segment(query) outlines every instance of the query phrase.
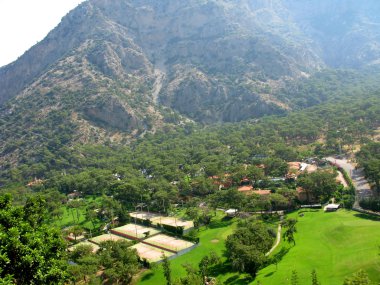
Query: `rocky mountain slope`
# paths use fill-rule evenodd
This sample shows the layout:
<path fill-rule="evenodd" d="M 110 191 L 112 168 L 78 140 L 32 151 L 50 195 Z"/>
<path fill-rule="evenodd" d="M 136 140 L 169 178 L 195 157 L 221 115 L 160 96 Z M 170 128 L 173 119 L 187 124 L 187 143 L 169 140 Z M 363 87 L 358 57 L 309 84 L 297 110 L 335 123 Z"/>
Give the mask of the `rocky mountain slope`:
<path fill-rule="evenodd" d="M 306 1 L 292 0 L 286 0 L 286 8 L 291 11 L 293 20 L 301 30 L 312 42 L 313 48 L 326 64 L 331 67 L 348 68 L 357 68 L 370 65 L 378 65 L 380 57 L 380 2 L 375 0 L 365 0 L 361 1 L 351 0 L 344 1 L 334 0 Z"/>
<path fill-rule="evenodd" d="M 36 147 L 46 144 L 46 140 L 59 138 L 59 143 L 64 145 L 73 141 L 89 142 L 124 141 L 171 123 L 178 124 L 189 119 L 204 123 L 235 122 L 271 114 L 281 114 L 293 109 L 291 93 L 284 99 L 275 92 L 286 87 L 286 82 L 307 77 L 327 67 L 361 67 L 380 63 L 380 36 L 378 27 L 380 23 L 380 2 L 373 0 L 360 1 L 320 0 L 301 1 L 297 0 L 190 0 L 182 1 L 160 0 L 88 0 L 69 13 L 47 37 L 28 51 L 15 62 L 0 69 L 0 104 L 1 150 L 3 155 L 13 155 L 15 151 L 14 142 Z M 67 137 L 60 137 L 59 127 L 66 130 Z"/>

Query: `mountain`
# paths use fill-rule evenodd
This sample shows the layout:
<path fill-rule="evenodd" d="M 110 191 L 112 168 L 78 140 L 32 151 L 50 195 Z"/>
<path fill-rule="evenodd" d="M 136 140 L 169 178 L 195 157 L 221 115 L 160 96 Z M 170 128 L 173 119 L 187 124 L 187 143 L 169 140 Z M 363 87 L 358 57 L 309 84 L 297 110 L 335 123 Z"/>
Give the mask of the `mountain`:
<path fill-rule="evenodd" d="M 361 1 L 351 0 L 344 1 L 334 0 L 322 0 L 318 1 L 308 0 L 306 1 L 296 0 L 285 1 L 287 9 L 292 12 L 292 18 L 304 35 L 305 33 L 312 42 L 312 45 L 317 52 L 318 56 L 330 67 L 347 68 L 358 68 L 370 65 L 378 65 L 380 57 L 380 2 L 373 0 L 365 0 Z"/>
<path fill-rule="evenodd" d="M 92 74 L 97 82 L 101 81 L 99 76 L 115 81 L 126 81 L 148 85 L 149 92 L 145 92 L 141 101 L 159 102 L 178 111 L 193 119 L 206 122 L 223 121 L 236 121 L 279 111 L 284 108 L 280 102 L 272 101 L 263 90 L 268 87 L 262 79 L 276 80 L 285 76 L 299 76 L 320 67 L 322 63 L 298 39 L 297 31 L 283 22 L 274 12 L 266 13 L 267 5 L 262 3 L 258 7 L 225 1 L 126 1 L 120 0 L 112 1 L 97 0 L 86 2 L 73 11 L 63 19 L 62 23 L 43 40 L 14 63 L 0 70 L 0 103 L 20 94 L 26 87 L 36 83 L 44 77 L 44 81 L 60 83 L 69 76 L 77 74 Z M 66 78 L 54 79 L 57 73 L 67 72 Z M 262 17 L 271 17 L 270 22 L 264 25 Z M 270 23 L 277 25 L 279 29 L 268 30 Z M 73 71 L 73 64 L 82 70 Z M 83 83 L 76 77 L 76 83 Z M 282 37 L 284 31 L 288 36 Z M 95 75 L 94 70 L 100 73 Z"/>
<path fill-rule="evenodd" d="M 288 91 L 283 98 L 280 93 L 289 83 L 305 79 L 326 68 L 361 68 L 378 64 L 380 38 L 378 26 L 380 22 L 380 2 L 373 0 L 362 1 L 318 0 L 191 0 L 181 1 L 159 0 L 88 0 L 66 15 L 57 27 L 16 61 L 0 69 L 0 127 L 4 130 L 0 135 L 2 157 L 8 157 L 7 162 L 26 154 L 26 149 L 57 148 L 77 142 L 89 143 L 124 142 L 169 124 L 181 124 L 190 120 L 203 123 L 236 122 L 273 114 L 284 114 L 294 109 L 294 100 Z"/>

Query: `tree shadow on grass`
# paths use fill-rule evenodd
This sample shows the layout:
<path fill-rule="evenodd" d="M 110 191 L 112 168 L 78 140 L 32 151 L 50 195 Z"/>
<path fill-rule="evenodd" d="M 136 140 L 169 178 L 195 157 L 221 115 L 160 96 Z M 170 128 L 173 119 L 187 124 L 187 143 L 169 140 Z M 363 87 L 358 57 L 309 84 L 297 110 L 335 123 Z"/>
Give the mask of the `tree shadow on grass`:
<path fill-rule="evenodd" d="M 289 247 L 283 247 L 275 254 L 271 255 L 264 267 L 266 267 L 272 264 L 276 266 L 276 271 L 277 269 L 277 265 L 281 262 L 285 255 L 289 252 L 291 248 Z"/>
<path fill-rule="evenodd" d="M 360 218 L 373 221 L 380 221 L 380 217 L 378 216 L 362 213 L 357 213 L 355 214 L 354 215 L 354 216 Z"/>
<path fill-rule="evenodd" d="M 244 285 L 248 284 L 254 280 L 251 277 L 247 276 L 243 276 L 239 274 L 234 274 L 236 275 L 232 276 L 225 281 L 224 282 L 223 284 L 228 285 Z"/>
<path fill-rule="evenodd" d="M 153 277 L 154 273 L 152 272 L 145 274 L 141 279 L 141 281 L 145 281 L 151 279 Z"/>
<path fill-rule="evenodd" d="M 299 210 L 298 214 L 307 213 L 311 212 L 311 213 L 315 212 L 319 212 L 321 210 L 319 209 L 310 209 L 306 208 L 306 209 Z"/>
<path fill-rule="evenodd" d="M 251 276 L 244 274 L 236 273 L 221 284 L 230 285 L 243 285 L 248 284 L 253 280 Z M 224 262 L 219 264 L 218 264 L 210 268 L 210 275 L 212 276 L 225 275 L 229 273 L 233 273 L 234 271 L 232 267 L 230 262 Z"/>
<path fill-rule="evenodd" d="M 227 227 L 233 224 L 233 219 L 227 219 L 223 218 L 223 219 L 217 221 L 213 221 L 208 227 L 210 229 L 222 228 Z"/>
<path fill-rule="evenodd" d="M 276 271 L 271 271 L 273 272 L 268 273 L 265 275 L 264 276 L 264 277 L 268 277 L 272 276 L 275 272 Z"/>
<path fill-rule="evenodd" d="M 228 273 L 232 271 L 231 264 L 228 262 L 224 262 L 213 266 L 213 267 L 210 268 L 210 272 L 212 276 L 223 275 Z"/>

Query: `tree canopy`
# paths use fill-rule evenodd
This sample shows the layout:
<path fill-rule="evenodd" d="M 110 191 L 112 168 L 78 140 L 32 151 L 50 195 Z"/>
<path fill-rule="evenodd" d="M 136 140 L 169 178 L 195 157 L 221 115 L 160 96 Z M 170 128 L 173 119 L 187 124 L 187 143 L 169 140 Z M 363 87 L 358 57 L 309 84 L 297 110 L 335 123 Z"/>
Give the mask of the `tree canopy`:
<path fill-rule="evenodd" d="M 273 239 L 265 225 L 259 222 L 250 222 L 240 225 L 234 233 L 227 237 L 226 244 L 227 256 L 232 265 L 232 267 L 240 272 L 245 272 L 255 276 L 260 267 L 264 264 L 267 259 L 265 255 L 270 249 L 273 243 Z"/>
<path fill-rule="evenodd" d="M 65 258 L 66 245 L 61 236 L 61 232 L 45 223 L 46 213 L 45 203 L 41 198 L 37 197 L 29 199 L 23 207 L 13 206 L 10 195 L 0 196 L 0 278 L 7 278 L 16 284 L 64 284 L 68 277 L 67 268 L 67 261 Z"/>

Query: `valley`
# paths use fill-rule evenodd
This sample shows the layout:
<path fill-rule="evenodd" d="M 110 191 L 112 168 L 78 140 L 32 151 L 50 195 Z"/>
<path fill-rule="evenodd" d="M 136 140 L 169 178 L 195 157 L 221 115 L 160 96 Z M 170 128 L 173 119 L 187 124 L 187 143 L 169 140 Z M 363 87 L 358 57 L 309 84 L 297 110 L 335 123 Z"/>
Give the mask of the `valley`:
<path fill-rule="evenodd" d="M 373 0 L 312 0 L 308 1 L 288 0 L 192 0 L 180 1 L 158 0 L 87 0 L 68 13 L 50 33 L 13 63 L 0 68 L 0 284 L 134 284 L 203 285 L 232 284 L 279 285 L 375 284 L 379 283 L 380 143 L 380 32 L 380 2 Z"/>

